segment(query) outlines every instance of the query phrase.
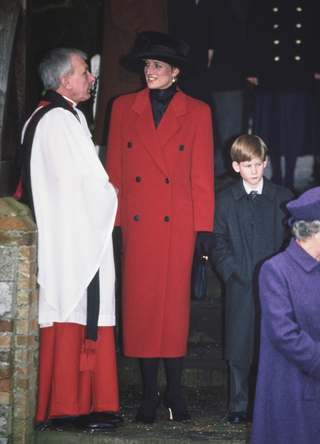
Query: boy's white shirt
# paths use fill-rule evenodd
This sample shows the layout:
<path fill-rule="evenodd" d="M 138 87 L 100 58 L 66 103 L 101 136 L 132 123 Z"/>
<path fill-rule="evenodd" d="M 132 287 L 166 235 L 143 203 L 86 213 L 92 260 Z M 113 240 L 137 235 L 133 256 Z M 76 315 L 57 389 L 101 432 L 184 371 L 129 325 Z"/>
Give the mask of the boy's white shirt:
<path fill-rule="evenodd" d="M 262 194 L 264 179 L 263 181 L 263 176 L 260 181 L 254 189 L 252 188 L 243 180 L 243 185 L 247 194 L 250 194 L 252 190 L 253 191 L 257 191 L 257 194 Z"/>

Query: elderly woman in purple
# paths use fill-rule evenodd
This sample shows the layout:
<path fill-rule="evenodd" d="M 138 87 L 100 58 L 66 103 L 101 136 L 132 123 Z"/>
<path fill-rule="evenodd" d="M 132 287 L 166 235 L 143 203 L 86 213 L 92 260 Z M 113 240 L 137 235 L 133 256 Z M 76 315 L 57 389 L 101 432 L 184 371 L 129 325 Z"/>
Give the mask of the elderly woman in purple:
<path fill-rule="evenodd" d="M 320 186 L 306 192 L 300 197 L 286 205 L 292 216 L 289 222 L 292 226 L 294 237 L 286 251 L 274 257 L 263 265 L 260 274 L 260 296 L 262 312 L 261 327 L 261 345 L 259 367 L 252 430 L 251 444 L 320 444 L 320 438 Z"/>

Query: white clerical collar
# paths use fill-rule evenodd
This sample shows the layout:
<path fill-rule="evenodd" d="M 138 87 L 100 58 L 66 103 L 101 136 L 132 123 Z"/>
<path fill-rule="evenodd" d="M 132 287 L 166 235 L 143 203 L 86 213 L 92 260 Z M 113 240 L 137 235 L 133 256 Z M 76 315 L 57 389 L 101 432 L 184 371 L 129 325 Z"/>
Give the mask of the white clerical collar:
<path fill-rule="evenodd" d="M 77 103 L 76 103 L 71 99 L 67 97 L 62 95 L 69 104 L 74 108 L 77 106 Z"/>
<path fill-rule="evenodd" d="M 252 188 L 246 184 L 246 183 L 243 179 L 243 185 L 247 194 L 250 194 L 251 191 L 257 191 L 257 194 L 262 194 L 263 185 L 264 181 L 263 180 L 263 176 L 260 181 L 256 187 L 254 188 Z"/>

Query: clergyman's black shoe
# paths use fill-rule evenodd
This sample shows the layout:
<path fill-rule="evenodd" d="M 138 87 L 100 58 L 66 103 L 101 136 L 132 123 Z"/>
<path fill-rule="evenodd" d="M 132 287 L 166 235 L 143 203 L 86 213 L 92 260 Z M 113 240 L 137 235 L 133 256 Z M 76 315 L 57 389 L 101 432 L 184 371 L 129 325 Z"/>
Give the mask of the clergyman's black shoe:
<path fill-rule="evenodd" d="M 90 414 L 88 415 L 83 415 L 75 417 L 73 422 L 76 427 L 94 430 L 105 431 L 112 430 L 117 428 L 117 424 L 114 423 L 110 421 L 105 420 L 101 417 L 92 418 Z"/>
<path fill-rule="evenodd" d="M 240 411 L 241 412 L 232 412 L 229 414 L 228 421 L 233 424 L 244 424 L 246 421 L 246 415 L 244 412 Z"/>
<path fill-rule="evenodd" d="M 116 415 L 108 412 L 93 412 L 89 415 L 92 420 L 97 421 L 103 422 L 105 421 L 117 424 L 118 425 L 123 424 L 124 421 L 122 417 Z"/>
<path fill-rule="evenodd" d="M 55 427 L 70 428 L 75 424 L 73 422 L 75 417 L 73 416 L 65 416 L 63 417 L 53 418 L 50 420 L 52 425 Z"/>

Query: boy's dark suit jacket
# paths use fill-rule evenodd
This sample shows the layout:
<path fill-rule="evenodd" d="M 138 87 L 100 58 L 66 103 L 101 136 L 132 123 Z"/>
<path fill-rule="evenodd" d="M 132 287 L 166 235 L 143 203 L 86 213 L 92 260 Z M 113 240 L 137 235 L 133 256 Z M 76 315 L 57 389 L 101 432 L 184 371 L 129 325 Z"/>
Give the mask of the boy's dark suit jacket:
<path fill-rule="evenodd" d="M 293 197 L 291 191 L 264 178 L 263 192 L 254 199 L 245 192 L 242 179 L 233 186 L 219 193 L 216 201 L 213 240 L 213 246 L 210 256 L 213 265 L 226 284 L 226 303 L 225 358 L 229 360 L 246 361 L 250 363 L 255 362 L 257 357 L 259 335 L 257 327 L 259 318 L 258 283 L 258 276 L 261 265 L 268 258 L 281 250 L 285 240 L 289 235 L 286 220 L 288 216 L 286 205 Z"/>

